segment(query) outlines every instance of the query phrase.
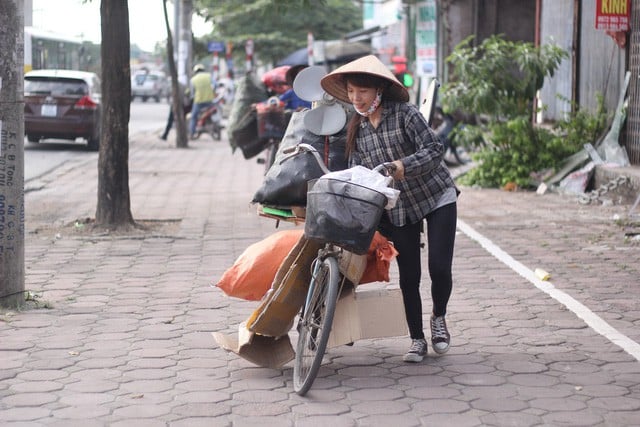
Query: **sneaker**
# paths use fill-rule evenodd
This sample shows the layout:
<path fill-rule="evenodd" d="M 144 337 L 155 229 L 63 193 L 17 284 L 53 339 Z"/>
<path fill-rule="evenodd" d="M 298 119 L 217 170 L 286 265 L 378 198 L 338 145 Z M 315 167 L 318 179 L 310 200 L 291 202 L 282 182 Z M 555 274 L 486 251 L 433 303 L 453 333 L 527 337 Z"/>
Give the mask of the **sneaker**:
<path fill-rule="evenodd" d="M 409 350 L 403 357 L 403 361 L 408 362 L 416 363 L 422 361 L 424 357 L 427 353 L 427 344 L 425 339 L 413 339 L 411 346 Z"/>
<path fill-rule="evenodd" d="M 449 349 L 450 343 L 450 335 L 447 329 L 445 318 L 444 316 L 434 317 L 436 316 L 431 316 L 430 322 L 431 330 L 431 338 L 432 344 L 434 351 L 438 354 L 442 354 L 446 353 Z"/>

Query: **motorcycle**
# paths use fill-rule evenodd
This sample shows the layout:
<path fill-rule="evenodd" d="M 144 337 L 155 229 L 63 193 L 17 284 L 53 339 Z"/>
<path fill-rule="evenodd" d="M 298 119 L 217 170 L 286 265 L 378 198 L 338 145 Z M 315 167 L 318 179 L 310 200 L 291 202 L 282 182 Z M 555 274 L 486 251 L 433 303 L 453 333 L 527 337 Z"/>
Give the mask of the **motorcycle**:
<path fill-rule="evenodd" d="M 224 95 L 220 94 L 212 101 L 212 105 L 200 113 L 197 121 L 196 130 L 194 134 L 194 139 L 197 139 L 202 133 L 208 133 L 216 141 L 221 140 L 223 126 L 222 123 L 222 104 L 224 101 Z"/>
<path fill-rule="evenodd" d="M 441 107 L 437 106 L 434 115 L 434 131 L 445 146 L 445 163 L 449 166 L 462 165 L 468 162 L 461 157 L 455 138 L 455 129 L 462 124 L 451 114 L 444 112 Z"/>

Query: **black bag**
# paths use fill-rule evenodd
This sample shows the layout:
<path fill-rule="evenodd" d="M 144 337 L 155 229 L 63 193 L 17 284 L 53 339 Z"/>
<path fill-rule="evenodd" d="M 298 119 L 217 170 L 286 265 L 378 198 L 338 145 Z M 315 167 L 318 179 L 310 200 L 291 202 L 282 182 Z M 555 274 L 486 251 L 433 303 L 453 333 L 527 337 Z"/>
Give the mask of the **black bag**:
<path fill-rule="evenodd" d="M 265 180 L 254 196 L 252 202 L 275 207 L 306 206 L 308 182 L 317 178 L 329 172 L 317 151 L 311 146 L 304 144 L 299 144 L 293 148 L 283 151 L 282 155 L 278 157 L 265 176 Z"/>
<path fill-rule="evenodd" d="M 294 112 L 289 122 L 284 136 L 279 146 L 274 163 L 267 172 L 263 183 L 254 196 L 253 202 L 265 205 L 285 207 L 294 206 L 306 206 L 308 185 L 308 181 L 316 179 L 330 171 L 342 170 L 347 168 L 347 161 L 345 153 L 346 139 L 346 129 L 342 130 L 337 134 L 326 137 L 313 134 L 304 127 L 304 116 L 309 110 L 304 110 L 299 112 Z M 308 149 L 314 149 L 312 154 Z"/>
<path fill-rule="evenodd" d="M 309 110 L 304 110 L 299 112 L 294 112 L 288 124 L 284 137 L 281 142 L 276 156 L 276 160 L 280 156 L 282 151 L 287 150 L 301 143 L 307 144 L 315 148 L 318 152 L 323 160 L 329 171 L 334 171 L 343 170 L 348 168 L 348 160 L 346 154 L 346 127 L 334 134 L 329 136 L 316 135 L 306 129 L 303 122 L 304 116 Z"/>
<path fill-rule="evenodd" d="M 346 128 L 337 133 L 329 136 L 318 136 L 308 131 L 304 133 L 301 142 L 312 146 L 319 152 L 327 167 L 331 171 L 343 170 L 348 168 L 348 160 L 346 154 Z"/>

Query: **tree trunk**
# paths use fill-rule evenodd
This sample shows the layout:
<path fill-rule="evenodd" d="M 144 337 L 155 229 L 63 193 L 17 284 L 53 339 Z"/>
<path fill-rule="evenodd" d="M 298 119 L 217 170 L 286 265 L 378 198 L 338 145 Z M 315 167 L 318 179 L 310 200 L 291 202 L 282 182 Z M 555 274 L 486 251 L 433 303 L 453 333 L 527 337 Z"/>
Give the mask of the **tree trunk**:
<path fill-rule="evenodd" d="M 164 15 L 167 34 L 167 58 L 172 85 L 172 107 L 177 138 L 176 139 L 176 145 L 179 149 L 188 147 L 187 125 L 185 119 L 184 106 L 183 102 L 186 85 L 181 85 L 178 79 L 177 70 L 174 58 L 174 49 L 172 33 L 170 28 L 166 4 L 166 0 L 163 0 Z"/>
<path fill-rule="evenodd" d="M 128 0 L 101 0 L 100 10 L 102 43 L 101 47 L 102 65 L 102 105 L 101 130 L 98 169 L 98 197 L 96 213 L 96 225 L 105 228 L 125 228 L 134 224 L 130 208 L 130 198 L 128 176 L 128 126 L 130 115 L 131 85 L 130 80 L 130 44 L 128 6 Z"/>
<path fill-rule="evenodd" d="M 0 5 L 0 67 L 0 307 L 18 308 L 24 301 L 24 135 L 24 101 L 23 97 L 24 39 L 24 2 L 20 0 L 1 0 Z"/>

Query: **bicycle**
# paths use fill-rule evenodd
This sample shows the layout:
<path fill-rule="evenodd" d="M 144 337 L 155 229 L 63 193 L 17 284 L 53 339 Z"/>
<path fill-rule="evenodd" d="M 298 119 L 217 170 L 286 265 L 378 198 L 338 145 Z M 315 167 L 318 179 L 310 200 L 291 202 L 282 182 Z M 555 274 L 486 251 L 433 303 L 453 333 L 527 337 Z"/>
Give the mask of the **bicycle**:
<path fill-rule="evenodd" d="M 258 158 L 257 163 L 265 165 L 264 174 L 266 174 L 274 162 L 279 148 L 280 142 L 283 137 L 292 113 L 290 110 L 285 110 L 284 105 L 277 97 L 272 97 L 264 102 L 255 104 L 257 115 L 258 137 L 263 143 L 264 158 Z"/>
<path fill-rule="evenodd" d="M 265 157 L 257 160 L 259 164 L 264 164 L 265 167 L 264 172 L 265 176 L 269 170 L 274 163 L 280 144 L 280 139 L 273 138 L 269 138 L 265 144 L 265 150 L 264 148 Z"/>
<path fill-rule="evenodd" d="M 293 374 L 293 383 L 295 392 L 303 397 L 311 387 L 318 373 L 325 353 L 331 330 L 338 298 L 347 279 L 340 269 L 340 258 L 344 256 L 345 250 L 333 242 L 327 242 L 318 252 L 317 256 L 311 265 L 312 272 L 311 279 L 305 302 L 301 309 L 297 326 L 298 334 Z M 386 163 L 377 167 L 372 170 L 382 173 L 388 177 L 388 183 L 392 182 L 390 176 L 394 170 L 393 164 Z M 377 215 L 377 220 L 371 220 L 373 233 L 381 215 Z M 385 200 L 380 209 L 386 204 L 386 197 L 382 196 Z"/>

